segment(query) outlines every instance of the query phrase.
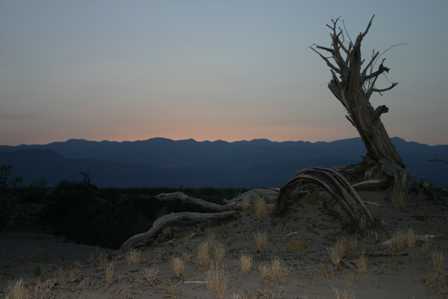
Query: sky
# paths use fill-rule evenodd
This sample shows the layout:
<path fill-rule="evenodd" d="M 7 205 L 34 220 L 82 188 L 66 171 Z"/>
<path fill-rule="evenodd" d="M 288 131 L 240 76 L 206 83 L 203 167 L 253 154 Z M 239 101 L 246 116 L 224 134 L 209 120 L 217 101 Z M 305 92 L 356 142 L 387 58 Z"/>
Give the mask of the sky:
<path fill-rule="evenodd" d="M 400 82 L 396 88 L 382 96 L 377 95 L 370 100 L 374 106 L 385 104 L 391 109 L 382 119 L 390 135 L 428 144 L 448 144 L 447 60 L 448 38 L 446 23 L 448 0 L 383 0 L 371 1 L 349 0 L 344 1 L 326 0 L 303 1 L 281 0 L 153 0 L 130 1 L 106 0 L 0 0 L 0 144 L 46 143 L 74 138 L 98 140 L 141 140 L 159 136 L 176 139 L 217 140 L 234 140 L 264 138 L 275 140 L 333 140 L 357 136 L 355 129 L 346 121 L 344 109 L 327 88 L 330 75 L 326 65 L 308 48 L 314 43 L 329 45 L 329 35 L 325 24 L 332 18 L 341 16 L 351 37 L 363 30 L 372 13 L 377 16 L 364 45 L 364 54 L 369 55 L 372 49 L 385 49 L 394 44 L 406 43 L 386 53 L 390 80 Z M 384 78 L 379 84 L 388 84 Z"/>

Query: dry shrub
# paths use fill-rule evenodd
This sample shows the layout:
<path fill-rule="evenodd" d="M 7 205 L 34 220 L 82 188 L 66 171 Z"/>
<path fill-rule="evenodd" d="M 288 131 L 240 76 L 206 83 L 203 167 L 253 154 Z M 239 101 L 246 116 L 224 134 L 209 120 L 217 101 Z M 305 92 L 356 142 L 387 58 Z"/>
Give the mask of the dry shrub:
<path fill-rule="evenodd" d="M 296 239 L 292 240 L 289 240 L 287 244 L 287 250 L 290 252 L 300 252 L 304 251 L 307 247 L 306 242 L 303 240 Z"/>
<path fill-rule="evenodd" d="M 173 271 L 178 278 L 182 278 L 185 270 L 185 264 L 183 260 L 179 257 L 174 257 L 172 260 L 172 267 Z"/>
<path fill-rule="evenodd" d="M 198 245 L 197 256 L 198 262 L 200 267 L 204 269 L 208 269 L 210 262 L 210 256 L 209 249 L 210 245 L 208 241 L 204 241 Z"/>
<path fill-rule="evenodd" d="M 266 218 L 268 215 L 268 208 L 265 200 L 261 197 L 260 197 L 256 199 L 254 203 L 254 209 L 255 215 L 258 220 L 262 220 Z"/>
<path fill-rule="evenodd" d="M 247 255 L 243 255 L 240 257 L 240 261 L 241 271 L 245 273 L 246 273 L 250 272 L 252 268 L 253 262 L 252 256 Z"/>
<path fill-rule="evenodd" d="M 355 261 L 357 272 L 362 273 L 366 273 L 368 270 L 368 259 L 366 255 L 363 254 Z"/>
<path fill-rule="evenodd" d="M 105 280 L 107 284 L 111 284 L 113 282 L 114 274 L 114 264 L 115 263 L 111 262 L 107 264 L 105 268 Z"/>
<path fill-rule="evenodd" d="M 216 297 L 220 299 L 224 299 L 227 286 L 227 280 L 224 272 L 223 269 L 216 265 L 215 264 L 207 273 L 207 286 L 209 290 L 213 292 L 216 296 Z"/>
<path fill-rule="evenodd" d="M 151 286 L 154 286 L 160 283 L 159 274 L 159 270 L 158 268 L 154 266 L 155 267 L 145 268 L 143 270 L 143 277 L 146 282 Z"/>
<path fill-rule="evenodd" d="M 16 281 L 14 285 L 8 290 L 6 294 L 5 299 L 26 299 L 30 298 L 30 295 L 28 291 L 25 287 L 22 279 Z"/>
<path fill-rule="evenodd" d="M 259 253 L 263 251 L 267 246 L 268 240 L 267 234 L 264 232 L 257 232 L 255 235 L 255 243 L 256 251 Z"/>
<path fill-rule="evenodd" d="M 126 257 L 127 263 L 130 265 L 136 265 L 141 263 L 142 259 L 142 255 L 141 251 L 134 249 L 132 249 L 127 253 Z"/>

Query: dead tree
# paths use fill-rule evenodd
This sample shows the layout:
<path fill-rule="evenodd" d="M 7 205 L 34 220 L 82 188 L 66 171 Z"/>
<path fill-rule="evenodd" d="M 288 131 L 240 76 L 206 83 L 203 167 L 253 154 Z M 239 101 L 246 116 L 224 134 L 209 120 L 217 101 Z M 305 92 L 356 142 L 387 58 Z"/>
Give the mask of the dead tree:
<path fill-rule="evenodd" d="M 407 174 L 404 163 L 391 141 L 381 120 L 382 115 L 390 110 L 384 105 L 374 108 L 370 102 L 370 98 L 375 94 L 382 94 L 394 88 L 399 83 L 393 83 L 383 88 L 376 87 L 377 80 L 380 76 L 389 72 L 389 68 L 385 66 L 385 59 L 381 57 L 384 52 L 374 51 L 369 59 L 365 60 L 361 53 L 362 42 L 370 30 L 373 19 L 373 15 L 365 30 L 358 34 L 354 42 L 349 39 L 339 25 L 339 18 L 331 21 L 327 26 L 330 30 L 331 46 L 312 45 L 311 49 L 320 56 L 329 68 L 332 78 L 328 85 L 329 89 L 344 107 L 347 112 L 346 118 L 357 130 L 365 145 L 366 151 L 363 161 L 359 164 L 336 169 L 314 168 L 302 170 L 281 189 L 277 201 L 277 212 L 282 214 L 286 209 L 288 199 L 295 189 L 303 187 L 310 183 L 318 186 L 329 192 L 337 201 L 347 217 L 358 226 L 359 230 L 364 230 L 378 223 L 364 204 L 355 189 L 376 188 L 392 185 L 392 196 L 401 201 L 407 200 Z"/>
<path fill-rule="evenodd" d="M 346 167 L 340 171 L 350 177 L 357 177 L 357 180 L 376 180 L 389 182 L 392 186 L 392 196 L 398 200 L 407 200 L 407 172 L 404 164 L 399 154 L 395 148 L 381 120 L 381 116 L 389 111 L 388 107 L 384 105 L 374 108 L 369 100 L 375 94 L 381 95 L 397 86 L 398 82 L 393 82 L 389 86 L 379 87 L 376 84 L 379 77 L 389 72 L 390 68 L 385 65 L 385 58 L 381 57 L 385 52 L 373 51 L 371 57 L 364 59 L 361 50 L 363 41 L 371 27 L 374 16 L 372 16 L 363 32 L 359 33 L 354 41 L 350 40 L 339 25 L 339 19 L 332 19 L 331 23 L 326 25 L 330 29 L 331 46 L 312 45 L 311 49 L 320 56 L 329 68 L 332 78 L 328 85 L 331 92 L 347 111 L 346 118 L 357 130 L 363 141 L 366 149 L 366 153 L 362 162 L 355 166 Z"/>

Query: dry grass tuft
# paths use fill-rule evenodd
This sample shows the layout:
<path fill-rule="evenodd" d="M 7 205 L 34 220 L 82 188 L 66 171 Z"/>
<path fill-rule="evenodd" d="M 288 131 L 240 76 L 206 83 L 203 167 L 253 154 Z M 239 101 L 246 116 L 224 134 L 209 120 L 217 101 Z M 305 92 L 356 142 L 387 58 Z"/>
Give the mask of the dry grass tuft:
<path fill-rule="evenodd" d="M 320 276 L 324 279 L 329 280 L 334 278 L 336 274 L 333 268 L 328 265 L 324 264 L 320 264 L 319 270 Z"/>
<path fill-rule="evenodd" d="M 408 237 L 406 232 L 400 231 L 398 231 L 394 233 L 391 239 L 391 244 L 390 242 L 391 250 L 394 252 L 399 252 L 407 248 L 408 246 Z"/>
<path fill-rule="evenodd" d="M 126 257 L 127 263 L 130 265 L 136 265 L 141 263 L 142 259 L 142 255 L 141 251 L 134 249 L 132 249 L 127 253 Z"/>
<path fill-rule="evenodd" d="M 5 299 L 26 299 L 30 298 L 29 292 L 28 291 L 25 287 L 22 279 L 16 281 L 14 285 L 8 290 L 6 294 Z"/>
<path fill-rule="evenodd" d="M 275 257 L 276 258 L 273 258 L 270 264 L 263 264 L 258 267 L 259 272 L 261 277 L 264 281 L 273 282 L 273 281 L 280 282 L 288 275 L 288 271 L 287 270 L 283 265 L 279 258 Z"/>
<path fill-rule="evenodd" d="M 210 262 L 210 255 L 209 251 L 210 245 L 208 241 L 203 241 L 205 242 L 200 243 L 198 247 L 197 253 L 197 257 L 199 265 L 202 269 L 208 269 Z"/>
<path fill-rule="evenodd" d="M 409 228 L 407 231 L 407 246 L 410 248 L 415 248 L 416 244 L 416 235 L 413 229 Z"/>
<path fill-rule="evenodd" d="M 222 243 L 215 241 L 211 243 L 212 245 L 210 248 L 210 254 L 214 262 L 218 264 L 221 264 L 225 256 L 226 251 L 224 246 Z"/>
<path fill-rule="evenodd" d="M 336 297 L 334 298 L 339 299 L 353 299 L 355 298 L 353 294 L 347 290 L 342 290 L 334 289 L 335 295 Z"/>
<path fill-rule="evenodd" d="M 398 231 L 394 233 L 390 241 L 390 247 L 392 251 L 392 252 L 397 253 L 408 248 L 414 248 L 416 245 L 416 235 L 413 229 L 412 230 L 411 228 L 406 231 Z"/>
<path fill-rule="evenodd" d="M 41 281 L 40 280 L 36 283 L 32 289 L 31 288 L 32 294 L 29 298 L 36 299 L 51 299 L 56 298 L 56 294 L 53 294 L 52 290 L 58 283 L 59 282 L 55 279 L 49 279 Z"/>
<path fill-rule="evenodd" d="M 199 266 L 204 270 L 209 269 L 211 263 L 213 262 L 217 264 L 221 264 L 225 256 L 226 251 L 224 245 L 217 241 L 213 240 L 204 241 L 198 245 L 197 256 Z"/>
<path fill-rule="evenodd" d="M 357 272 L 362 273 L 366 273 L 368 270 L 368 259 L 366 255 L 363 254 L 355 261 L 356 267 Z"/>
<path fill-rule="evenodd" d="M 304 251 L 307 247 L 306 241 L 298 239 L 292 239 L 294 240 L 289 240 L 287 244 L 287 250 L 290 252 L 300 252 Z"/>
<path fill-rule="evenodd" d="M 259 253 L 263 251 L 267 246 L 268 240 L 267 234 L 264 232 L 257 232 L 254 237 L 255 237 L 255 243 L 256 251 Z"/>
<path fill-rule="evenodd" d="M 431 258 L 432 258 L 432 262 L 433 268 L 435 273 L 439 274 L 443 274 L 445 273 L 444 260 L 444 254 L 441 252 L 433 252 Z"/>
<path fill-rule="evenodd" d="M 271 279 L 271 269 L 269 265 L 267 264 L 261 264 L 263 265 L 259 265 L 258 270 L 262 279 L 265 281 L 270 281 Z"/>
<path fill-rule="evenodd" d="M 144 281 L 146 281 L 150 286 L 154 286 L 160 283 L 159 274 L 159 269 L 156 267 L 152 267 L 148 268 L 144 268 L 143 271 L 143 275 Z"/>
<path fill-rule="evenodd" d="M 251 299 L 251 297 L 250 296 L 246 294 L 241 294 L 236 293 L 232 294 L 232 299 Z"/>
<path fill-rule="evenodd" d="M 400 196 L 396 197 L 392 197 L 392 202 L 394 207 L 397 208 L 405 208 L 407 206 L 407 202 L 405 198 L 403 196 Z"/>
<path fill-rule="evenodd" d="M 165 291 L 164 299 L 165 298 L 175 299 L 180 298 L 178 288 L 177 289 L 178 284 L 168 283 L 166 284 L 162 284 L 161 283 L 160 288 Z"/>
<path fill-rule="evenodd" d="M 185 270 L 185 264 L 181 257 L 174 257 L 172 260 L 172 267 L 173 271 L 178 278 L 182 278 Z"/>
<path fill-rule="evenodd" d="M 335 245 L 329 248 L 328 249 L 329 256 L 332 263 L 337 267 L 339 267 L 344 257 L 346 257 L 350 250 L 351 250 L 350 247 L 352 247 L 347 239 L 343 238 L 341 238 L 336 241 Z"/>
<path fill-rule="evenodd" d="M 246 255 L 242 255 L 240 258 L 240 263 L 241 271 L 245 273 L 247 273 L 251 271 L 253 263 L 253 259 L 252 256 Z"/>
<path fill-rule="evenodd" d="M 268 215 L 268 208 L 265 200 L 261 197 L 260 197 L 256 199 L 254 203 L 254 209 L 255 215 L 258 220 L 262 220 L 266 218 Z"/>
<path fill-rule="evenodd" d="M 444 254 L 441 252 L 433 252 L 431 256 L 433 271 L 425 275 L 424 279 L 424 283 L 428 286 L 438 291 L 439 293 L 448 294 L 448 277 L 445 269 L 444 262 Z"/>
<path fill-rule="evenodd" d="M 273 280 L 276 281 L 281 281 L 288 275 L 288 271 L 281 260 L 277 257 L 274 257 L 272 261 L 271 262 L 271 275 Z"/>
<path fill-rule="evenodd" d="M 207 272 L 207 286 L 209 290 L 213 292 L 216 296 L 216 297 L 220 299 L 224 299 L 225 297 L 226 290 L 227 286 L 227 279 L 223 270 L 219 266 L 215 265 Z"/>
<path fill-rule="evenodd" d="M 240 206 L 243 211 L 247 211 L 249 210 L 251 206 L 251 202 L 249 198 L 243 198 L 243 199 L 240 204 Z"/>
<path fill-rule="evenodd" d="M 107 254 L 103 252 L 100 252 L 94 257 L 96 266 L 99 268 L 104 269 L 106 268 L 109 262 L 109 258 Z"/>
<path fill-rule="evenodd" d="M 114 267 L 115 269 L 113 262 L 111 262 L 107 264 L 105 268 L 105 280 L 107 284 L 111 284 L 113 282 L 114 274 Z"/>

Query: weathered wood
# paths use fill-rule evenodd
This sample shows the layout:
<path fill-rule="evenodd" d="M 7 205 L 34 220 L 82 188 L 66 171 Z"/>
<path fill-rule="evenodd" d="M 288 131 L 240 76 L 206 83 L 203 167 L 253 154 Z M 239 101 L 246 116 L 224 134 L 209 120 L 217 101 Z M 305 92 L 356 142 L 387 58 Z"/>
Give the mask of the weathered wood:
<path fill-rule="evenodd" d="M 122 244 L 121 249 L 125 251 L 136 247 L 140 247 L 148 244 L 154 240 L 161 231 L 163 229 L 170 226 L 191 224 L 200 222 L 222 220 L 233 216 L 238 212 L 234 211 L 226 211 L 224 212 L 208 213 L 186 212 L 173 213 L 165 215 L 159 218 L 154 222 L 149 230 L 143 233 L 140 233 L 132 236 Z"/>
<path fill-rule="evenodd" d="M 372 180 L 367 180 L 356 183 L 352 185 L 355 190 L 369 190 L 384 189 L 390 186 L 388 179 L 370 179 Z"/>
<path fill-rule="evenodd" d="M 440 235 L 430 234 L 424 234 L 422 235 L 416 235 L 415 238 L 416 241 L 426 242 L 433 239 L 440 237 Z M 390 246 L 394 243 L 394 239 L 389 239 L 383 242 L 382 243 L 383 246 Z"/>
<path fill-rule="evenodd" d="M 337 201 L 346 215 L 342 215 L 349 218 L 359 229 L 363 231 L 371 227 L 375 226 L 377 222 L 375 218 L 371 213 L 355 190 L 343 176 L 335 170 L 326 168 L 309 168 L 301 171 L 284 186 L 280 190 L 276 207 L 277 213 L 283 213 L 287 207 L 289 197 L 298 186 L 309 183 L 316 184 L 323 188 L 333 196 Z"/>
<path fill-rule="evenodd" d="M 211 202 L 198 198 L 190 196 L 182 192 L 173 192 L 171 193 L 162 193 L 155 196 L 155 198 L 162 202 L 179 202 L 182 204 L 187 204 L 192 206 L 205 212 L 220 212 L 234 210 L 238 207 L 235 203 L 231 203 L 224 205 L 218 204 Z"/>
<path fill-rule="evenodd" d="M 399 83 L 393 82 L 388 87 L 378 88 L 376 83 L 379 76 L 389 72 L 390 68 L 384 65 L 384 57 L 376 68 L 378 60 L 383 54 L 375 50 L 369 61 L 363 69 L 360 68 L 364 61 L 361 51 L 362 43 L 372 25 L 373 15 L 365 30 L 357 35 L 355 42 L 346 46 L 344 34 L 339 28 L 338 23 L 339 19 L 331 20 L 331 24 L 326 26 L 330 28 L 331 40 L 331 47 L 326 47 L 315 45 L 311 47 L 330 67 L 332 78 L 328 86 L 333 95 L 342 103 L 348 113 L 346 117 L 357 130 L 365 145 L 367 154 L 364 159 L 376 170 L 369 173 L 374 173 L 376 177 L 365 177 L 369 179 L 387 179 L 393 182 L 392 196 L 406 200 L 407 194 L 407 173 L 402 159 L 392 143 L 388 134 L 381 120 L 381 116 L 390 110 L 384 105 L 374 108 L 369 101 L 373 93 L 384 93 L 394 88 Z M 394 168 L 392 172 L 388 172 L 383 168 L 391 166 Z M 319 51 L 324 51 L 331 54 L 330 58 Z"/>

